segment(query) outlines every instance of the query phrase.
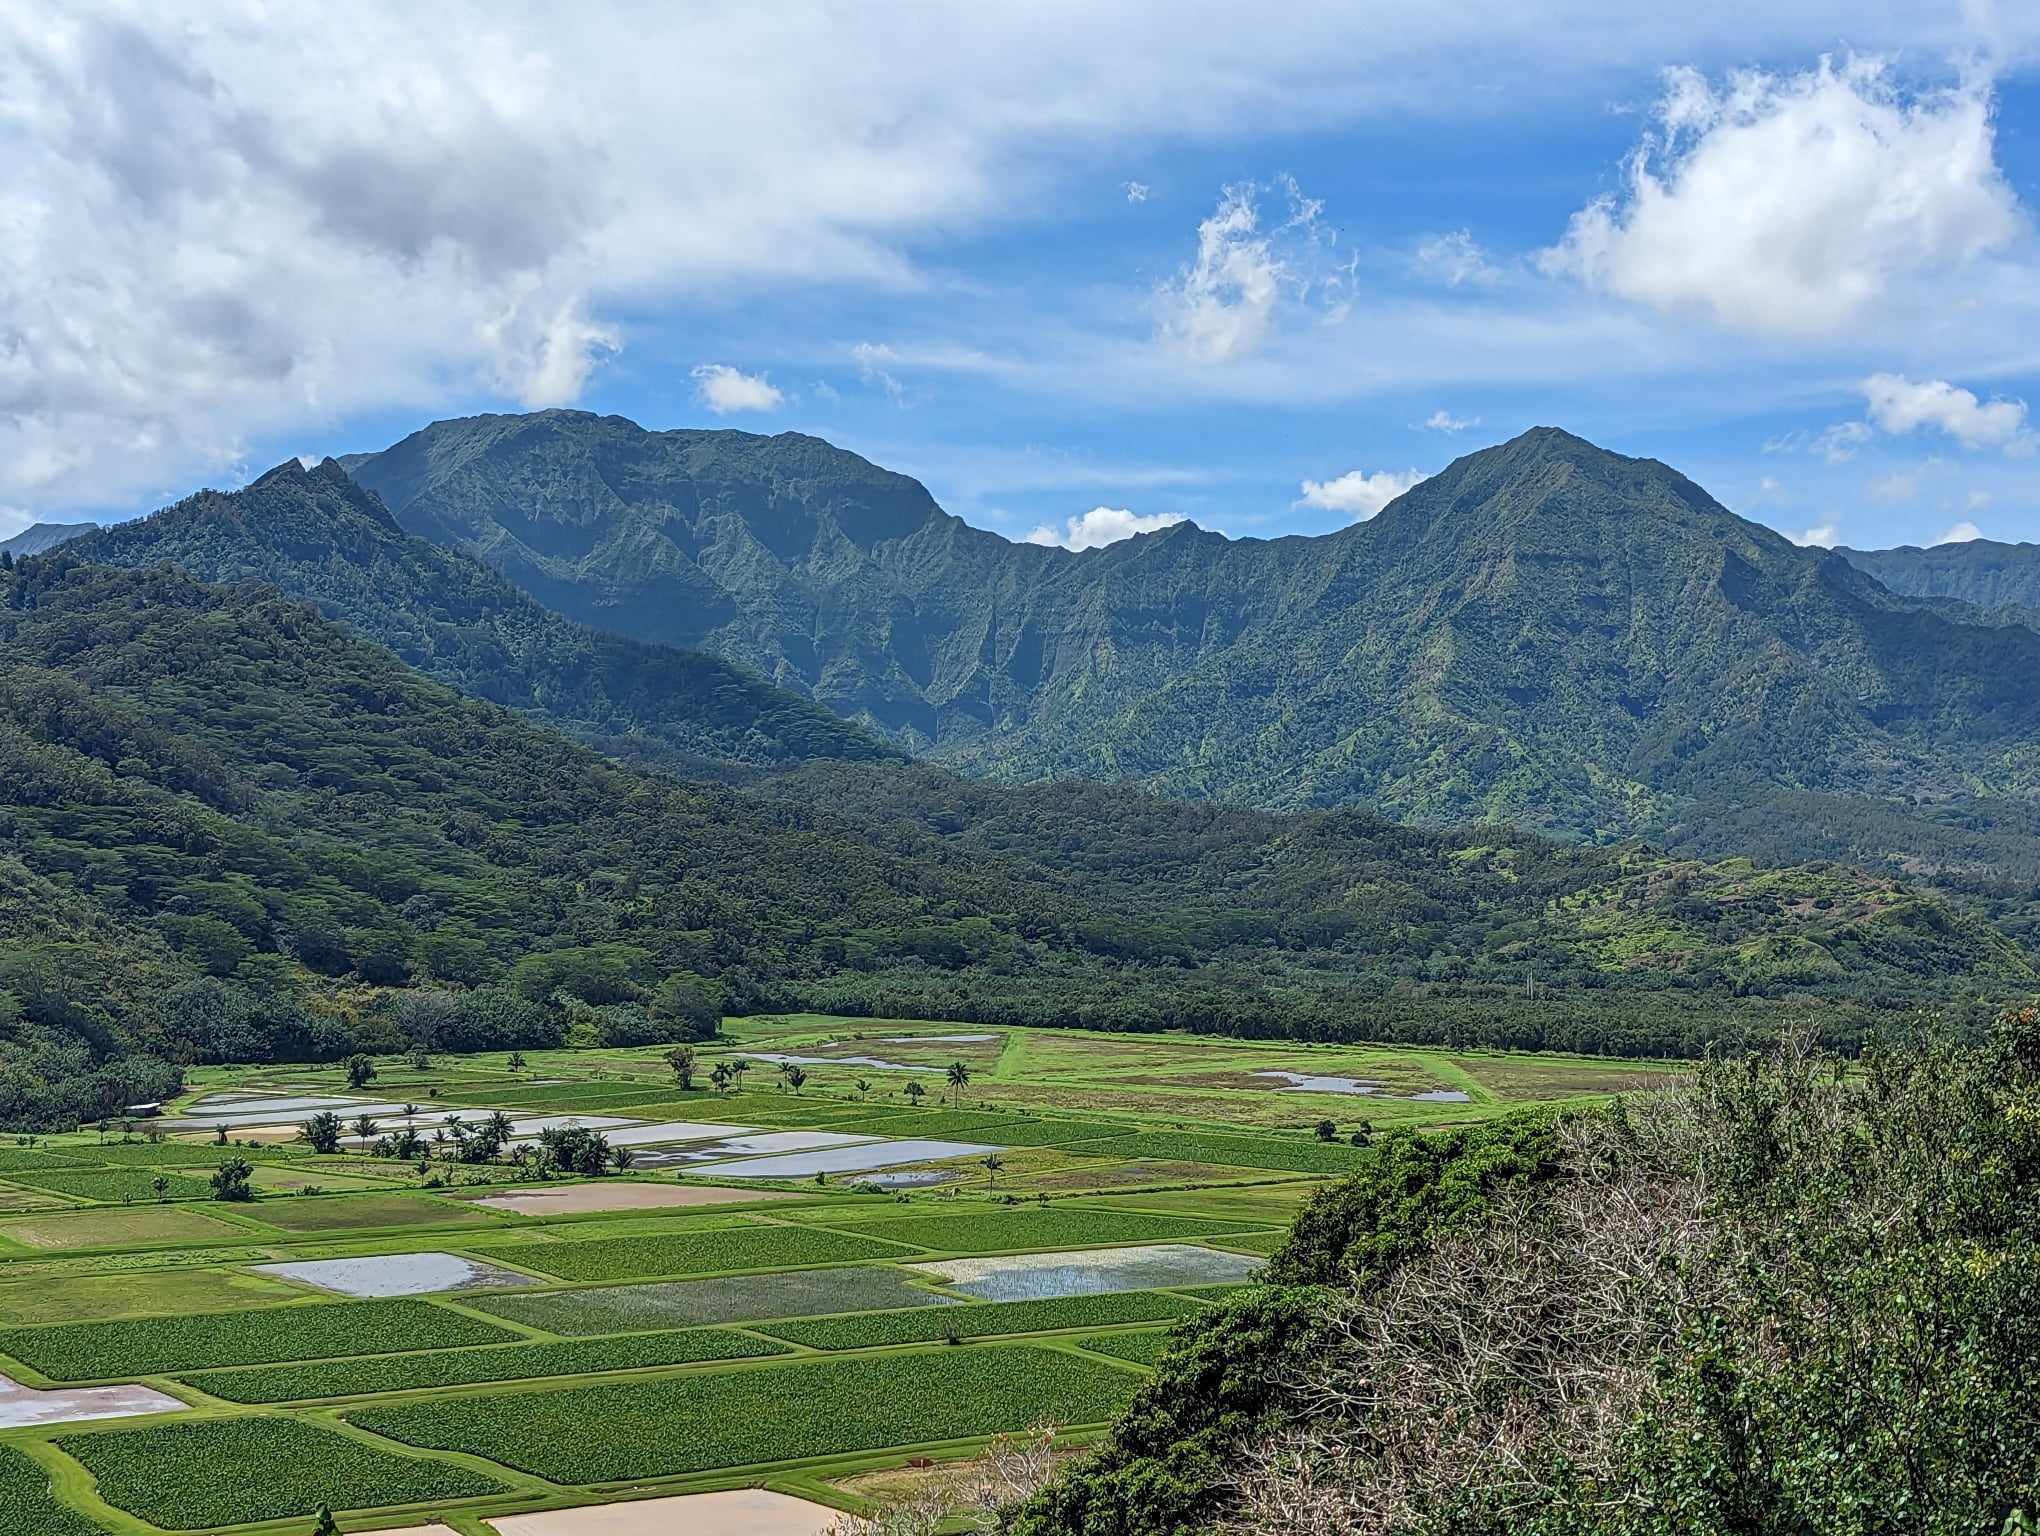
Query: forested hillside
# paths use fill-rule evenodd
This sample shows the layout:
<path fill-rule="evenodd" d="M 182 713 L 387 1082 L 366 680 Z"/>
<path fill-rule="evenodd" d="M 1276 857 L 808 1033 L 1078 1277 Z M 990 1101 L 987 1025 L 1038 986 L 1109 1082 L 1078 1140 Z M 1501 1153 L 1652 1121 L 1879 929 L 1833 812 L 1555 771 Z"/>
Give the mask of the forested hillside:
<path fill-rule="evenodd" d="M 1836 552 L 1891 590 L 1910 597 L 1948 599 L 1966 605 L 1991 618 L 2029 624 L 2040 623 L 2040 546 L 2032 543 L 2008 544 L 1982 538 L 1924 548 L 1909 546 L 1880 550 L 1841 549 Z"/>
<path fill-rule="evenodd" d="M 1365 523 L 1322 537 L 1232 541 L 1185 524 L 1082 553 L 1012 544 L 945 514 L 918 484 L 809 437 L 645 431 L 619 418 L 556 411 L 440 423 L 349 467 L 411 530 L 489 562 L 549 607 L 624 634 L 716 650 L 963 772 L 1012 782 L 1078 776 L 1130 781 L 1168 794 L 1277 808 L 1360 805 L 1421 825 L 1500 819 L 1582 839 L 1641 835 L 1705 856 L 1747 850 L 1753 824 L 1768 852 L 2040 876 L 2040 848 L 2027 829 L 2040 776 L 2040 632 L 1890 593 L 1837 554 L 1801 548 L 1730 513 L 1678 473 L 1544 428 L 1458 461 Z"/>
<path fill-rule="evenodd" d="M 897 754 L 870 734 L 716 656 L 633 641 L 577 625 L 543 608 L 482 563 L 404 533 L 372 494 L 362 490 L 331 460 L 307 470 L 293 458 L 236 493 L 202 492 L 148 518 L 112 527 L 73 544 L 69 552 L 90 561 L 132 567 L 170 564 L 209 582 L 269 582 L 391 649 L 418 669 L 469 694 L 537 716 L 610 753 L 688 777 L 713 777 L 817 757 L 874 758 Z"/>
<path fill-rule="evenodd" d="M 500 708 L 462 697 L 271 588 L 208 586 L 167 568 L 120 571 L 58 552 L 0 574 L 0 848 L 79 916 L 10 929 L 0 945 L 0 986 L 30 1026 L 173 1061 L 336 1056 L 362 1043 L 401 1044 L 405 1000 L 428 990 L 465 999 L 449 1037 L 494 1044 L 557 1039 L 572 1026 L 612 1039 L 657 1038 L 703 992 L 738 1008 L 825 1006 L 837 1011 L 1327 1038 L 1449 1039 L 1651 1053 L 1694 1050 L 1713 1035 L 1798 1018 L 1847 1042 L 1880 1010 L 1938 995 L 2007 996 L 2033 984 L 2031 956 L 1982 917 L 1900 882 L 1836 866 L 1771 871 L 1553 843 L 1497 828 L 1429 834 L 1347 811 L 1288 818 L 1089 785 L 1002 789 L 903 764 L 810 763 L 766 795 L 667 781 L 618 765 Z M 180 984 L 104 985 L 141 966 Z"/>

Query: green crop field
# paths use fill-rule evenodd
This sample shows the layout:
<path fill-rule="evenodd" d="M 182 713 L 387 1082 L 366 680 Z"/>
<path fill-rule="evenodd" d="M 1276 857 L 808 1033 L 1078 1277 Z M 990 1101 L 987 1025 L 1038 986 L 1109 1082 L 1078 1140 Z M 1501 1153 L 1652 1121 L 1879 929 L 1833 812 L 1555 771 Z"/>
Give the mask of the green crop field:
<path fill-rule="evenodd" d="M 185 1172 L 108 1169 L 13 1171 L 6 1176 L 9 1182 L 72 1198 L 112 1204 L 154 1202 L 160 1199 L 183 1200 L 210 1198 L 209 1180 Z M 166 1188 L 159 1194 L 152 1185 L 160 1177 Z"/>
<path fill-rule="evenodd" d="M 347 1416 L 354 1424 L 417 1446 L 488 1456 L 560 1483 L 589 1483 L 662 1476 L 1024 1429 L 1038 1423 L 1084 1424 L 1109 1419 L 1138 1385 L 1132 1374 L 1063 1352 L 1033 1347 L 982 1346 L 743 1369 L 615 1386 L 544 1390 L 358 1410 Z"/>
<path fill-rule="evenodd" d="M 105 1501 L 168 1530 L 184 1530 L 283 1518 L 308 1520 L 322 1502 L 338 1509 L 362 1509 L 472 1497 L 502 1490 L 503 1484 L 471 1469 L 443 1461 L 405 1456 L 335 1432 L 277 1417 L 238 1417 L 62 1437 L 55 1444 L 90 1471 Z"/>
<path fill-rule="evenodd" d="M 872 1235 L 940 1252 L 966 1254 L 1132 1243 L 1178 1241 L 1198 1236 L 1245 1232 L 1264 1228 L 1267 1224 L 1051 1207 L 970 1214 L 956 1212 L 920 1217 L 893 1216 L 865 1221 L 831 1222 L 832 1230 Z"/>
<path fill-rule="evenodd" d="M 1149 1291 L 1028 1301 L 980 1303 L 959 1306 L 757 1324 L 757 1330 L 813 1349 L 842 1350 L 1170 1320 L 1201 1310 L 1200 1304 Z"/>
<path fill-rule="evenodd" d="M 468 1297 L 467 1306 L 529 1326 L 565 1335 L 585 1335 L 859 1311 L 937 1306 L 947 1299 L 913 1283 L 908 1276 L 891 1267 L 865 1266 L 816 1269 L 623 1286 Z"/>
<path fill-rule="evenodd" d="M 754 1058 L 741 1092 L 678 1089 L 657 1047 L 533 1050 L 521 1076 L 502 1057 L 377 1060 L 376 1101 L 417 1101 L 427 1127 L 458 1104 L 468 1125 L 501 1108 L 522 1117 L 583 1112 L 654 1125 L 685 1120 L 764 1134 L 821 1130 L 862 1138 L 860 1154 L 901 1138 L 999 1149 L 879 1169 L 831 1171 L 829 1147 L 797 1177 L 738 1184 L 640 1134 L 635 1166 L 599 1177 L 540 1183 L 522 1163 L 462 1164 L 443 1143 L 420 1161 L 313 1152 L 300 1141 L 239 1147 L 87 1129 L 0 1151 L 0 1351 L 30 1383 L 136 1382 L 193 1400 L 190 1409 L 139 1424 L 24 1426 L 0 1452 L 0 1536 L 145 1536 L 148 1530 L 305 1536 L 323 1500 L 354 1530 L 440 1523 L 481 1533 L 508 1490 L 601 1499 L 606 1484 L 667 1493 L 783 1468 L 810 1494 L 855 1507 L 856 1487 L 825 1471 L 831 1457 L 894 1473 L 911 1455 L 970 1455 L 992 1434 L 1050 1422 L 1082 1430 L 1113 1418 L 1166 1347 L 1171 1328 L 1239 1285 L 1056 1294 L 1095 1283 L 1157 1286 L 1170 1270 L 1072 1260 L 1028 1270 L 1029 1256 L 1180 1242 L 1266 1255 L 1310 1196 L 1373 1152 L 1312 1137 L 1313 1124 L 1467 1124 L 1514 1102 L 1578 1102 L 1676 1069 L 1558 1058 L 799 1017 L 729 1020 L 729 1039 L 699 1048 L 695 1072 L 758 1050 L 822 1056 L 797 1094 Z M 461 1260 L 494 1261 L 524 1273 L 516 1285 L 364 1300 L 315 1296 L 258 1265 L 406 1256 L 418 1260 L 361 1274 L 377 1283 L 462 1285 Z M 346 1096 L 342 1067 L 194 1068 L 191 1095 Z M 926 1103 L 909 1103 L 905 1075 L 841 1062 L 853 1054 L 971 1069 L 961 1094 L 925 1073 Z M 1289 1091 L 1268 1070 L 1346 1074 L 1379 1084 L 1380 1099 Z M 245 1156 L 255 1167 L 253 1201 L 214 1204 L 206 1177 L 223 1160 Z M 857 1187 L 900 1171 L 909 1183 L 883 1198 Z M 22 1209 L 34 1201 L 94 1201 L 77 1209 Z M 493 1210 L 479 1197 L 545 1195 Z M 205 1122 L 173 1100 L 171 1120 Z"/>
<path fill-rule="evenodd" d="M 1084 1349 L 1151 1367 L 1158 1362 L 1169 1346 L 1170 1336 L 1168 1330 L 1142 1330 L 1086 1337 L 1080 1341 Z"/>
<path fill-rule="evenodd" d="M 51 1491 L 49 1474 L 20 1448 L 0 1445 L 0 1536 L 104 1536 L 103 1527 L 57 1501 Z"/>
<path fill-rule="evenodd" d="M 0 1330 L 0 1350 L 56 1381 L 85 1381 L 247 1364 L 303 1360 L 401 1350 L 435 1349 L 505 1341 L 511 1331 L 415 1298 L 297 1305 L 226 1313 L 206 1313 Z"/>
<path fill-rule="evenodd" d="M 521 1265 L 569 1280 L 596 1280 L 828 1264 L 871 1258 L 916 1256 L 901 1247 L 855 1235 L 793 1227 L 754 1226 L 660 1237 L 646 1236 L 506 1248 Z M 483 1253 L 497 1251 L 476 1243 L 468 1251 Z"/>
<path fill-rule="evenodd" d="M 216 1397 L 245 1405 L 396 1392 L 534 1378 L 580 1375 L 785 1353 L 784 1348 L 742 1333 L 714 1328 L 517 1345 L 499 1345 L 189 1374 L 180 1379 Z"/>

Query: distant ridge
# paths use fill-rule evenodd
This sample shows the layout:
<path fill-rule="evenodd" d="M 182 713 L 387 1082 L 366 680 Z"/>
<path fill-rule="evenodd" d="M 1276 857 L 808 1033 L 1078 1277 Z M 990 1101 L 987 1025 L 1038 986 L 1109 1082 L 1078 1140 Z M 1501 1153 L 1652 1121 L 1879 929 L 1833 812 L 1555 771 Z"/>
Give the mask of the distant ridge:
<path fill-rule="evenodd" d="M 36 522 L 22 532 L 0 542 L 0 551 L 21 558 L 42 554 L 67 542 L 96 531 L 99 525 L 91 522 L 69 524 Z"/>
<path fill-rule="evenodd" d="M 1021 780 L 1091 776 L 1271 808 L 1359 804 L 1423 824 L 1506 819 L 1585 839 L 1645 835 L 1694 850 L 2040 865 L 2032 824 L 2040 773 L 2040 633 L 1892 593 L 1841 555 L 1801 547 L 1730 512 L 1682 474 L 1547 426 L 1461 458 L 1366 522 L 1320 537 L 1237 542 L 1185 525 L 1078 554 L 1012 543 L 944 513 L 921 485 L 811 437 L 718 431 L 648 432 L 619 417 L 553 411 L 440 422 L 350 466 L 410 531 L 488 562 L 545 605 L 596 627 L 729 656 L 932 759 L 978 775 Z"/>

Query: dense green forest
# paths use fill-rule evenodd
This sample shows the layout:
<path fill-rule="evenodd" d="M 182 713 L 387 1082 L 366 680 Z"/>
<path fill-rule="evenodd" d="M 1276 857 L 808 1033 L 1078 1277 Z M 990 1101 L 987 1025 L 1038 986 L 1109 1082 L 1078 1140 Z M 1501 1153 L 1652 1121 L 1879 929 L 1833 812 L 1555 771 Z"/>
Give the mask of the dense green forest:
<path fill-rule="evenodd" d="M 1257 1287 L 1178 1327 L 1158 1370 L 1105 1441 L 1006 1518 L 1008 1536 L 1433 1536 L 1505 1529 L 1531 1536 L 1649 1536 L 1734 1531 L 1760 1536 L 1880 1536 L 2013 1530 L 2007 1519 L 2040 1499 L 2040 1401 L 2030 1371 L 2040 1352 L 2040 1013 L 2010 1012 L 1980 1041 L 1924 1024 L 1880 1042 L 1854 1070 L 1794 1042 L 1761 1059 L 1714 1058 L 1688 1080 L 1598 1112 L 1532 1116 L 1437 1138 L 1403 1131 L 1380 1140 L 1370 1166 L 1313 1197 Z"/>
<path fill-rule="evenodd" d="M 1081 777 L 1133 782 L 1167 794 L 1282 809 L 1362 805 L 1419 825 L 1501 820 L 1587 841 L 1636 836 L 1707 858 L 1762 849 L 1789 861 L 1828 856 L 1895 869 L 2040 878 L 2033 809 L 2040 790 L 2040 633 L 1944 601 L 1896 596 L 1838 554 L 1802 547 L 1733 514 L 1676 471 L 1543 428 L 1458 460 L 1368 521 L 1323 537 L 1233 541 L 1186 524 L 1080 553 L 1013 543 L 946 515 L 919 484 L 811 437 L 718 431 L 647 432 L 622 418 L 551 411 L 440 422 L 348 467 L 413 533 L 485 559 L 548 607 L 621 634 L 714 650 L 964 773 L 1014 782 Z"/>
<path fill-rule="evenodd" d="M 1348 811 L 1285 817 L 1081 784 L 1007 790 L 889 761 L 808 763 L 757 792 L 673 782 L 620 765 L 502 708 L 461 696 L 272 588 L 208 586 L 171 569 L 113 570 L 62 551 L 0 572 L 0 845 L 23 881 L 62 892 L 68 919 L 6 931 L 0 973 L 17 1038 L 83 1041 L 94 1065 L 127 1052 L 173 1062 L 332 1056 L 432 1039 L 445 1046 L 662 1038 L 704 993 L 733 1008 L 825 1007 L 846 1012 L 1250 1034 L 1540 1044 L 1631 1053 L 1692 1052 L 1717 1033 L 1804 1021 L 1847 1044 L 1879 1013 L 1958 993 L 1978 1006 L 2033 985 L 2032 957 L 1979 913 L 1898 881 L 1834 865 L 1785 869 L 1668 859 L 1634 846 L 1582 848 L 1492 827 L 1434 834 Z M 149 983 L 107 987 L 105 975 L 146 973 Z"/>

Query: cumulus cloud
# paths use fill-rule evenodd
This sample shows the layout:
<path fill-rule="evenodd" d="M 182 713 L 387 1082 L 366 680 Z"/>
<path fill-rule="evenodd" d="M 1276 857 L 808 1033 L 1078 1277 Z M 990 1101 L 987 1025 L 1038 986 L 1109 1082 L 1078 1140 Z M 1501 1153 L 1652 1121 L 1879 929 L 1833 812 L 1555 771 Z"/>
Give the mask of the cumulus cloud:
<path fill-rule="evenodd" d="M 1467 229 L 1431 236 L 1420 243 L 1416 252 L 1416 265 L 1419 271 L 1455 288 L 1466 284 L 1487 285 L 1497 280 L 1499 272 Z"/>
<path fill-rule="evenodd" d="M 1148 200 L 1151 190 L 1149 185 L 1136 180 L 1131 180 L 1122 184 L 1126 200 L 1130 204 L 1138 205 Z"/>
<path fill-rule="evenodd" d="M 2024 401 L 2005 399 L 1983 402 L 1972 392 L 1940 380 L 1913 381 L 1903 376 L 1879 373 L 1865 380 L 1862 386 L 1870 422 L 1887 433 L 1900 436 L 1931 426 L 1971 449 L 1996 448 L 2016 456 L 2031 454 L 2036 446 L 2035 434 L 2028 428 L 2028 411 Z"/>
<path fill-rule="evenodd" d="M 1958 544 L 1975 541 L 1983 537 L 1981 530 L 1973 521 L 1963 520 L 1949 528 L 1935 541 L 1936 545 Z"/>
<path fill-rule="evenodd" d="M 1836 547 L 1840 540 L 1839 519 L 1831 519 L 1825 522 L 1798 532 L 1787 531 L 1785 536 L 1796 546 L 1829 549 Z"/>
<path fill-rule="evenodd" d="M 1371 474 L 1355 469 L 1328 481 L 1304 480 L 1301 486 L 1301 501 L 1307 505 L 1343 513 L 1358 521 L 1370 520 L 1391 502 L 1429 476 L 1413 469 L 1404 472 L 1378 471 Z"/>
<path fill-rule="evenodd" d="M 1253 185 L 1226 186 L 1214 213 L 1199 224 L 1196 260 L 1160 290 L 1162 337 L 1191 359 L 1206 363 L 1228 363 L 1257 350 L 1266 334 L 1288 270 L 1261 229 Z"/>
<path fill-rule="evenodd" d="M 1456 434 L 1478 424 L 1479 418 L 1468 419 L 1455 417 L 1447 410 L 1441 408 L 1436 410 L 1421 424 L 1424 429 L 1452 434 Z"/>
<path fill-rule="evenodd" d="M 1126 509 L 1116 509 L 1099 506 L 1082 515 L 1068 518 L 1061 531 L 1049 523 L 1038 526 L 1025 536 L 1025 543 L 1079 550 L 1102 547 L 1139 534 L 1158 531 L 1184 521 L 1181 514 L 1165 513 L 1141 515 Z"/>
<path fill-rule="evenodd" d="M 1883 59 L 1863 56 L 1790 75 L 1740 71 L 1718 86 L 1690 67 L 1667 71 L 1654 125 L 1627 161 L 1624 193 L 1596 201 L 1575 215 L 1561 243 L 1540 256 L 1544 269 L 1652 308 L 1702 311 L 1723 325 L 1762 334 L 1836 334 L 1904 281 L 1957 267 L 2011 244 L 2026 224 L 1995 156 L 1991 92 L 1982 80 L 1918 96 L 1900 91 Z"/>
<path fill-rule="evenodd" d="M 748 411 L 767 411 L 775 409 L 784 403 L 783 392 L 771 384 L 764 375 L 747 374 L 733 366 L 717 363 L 705 363 L 694 367 L 691 375 L 696 381 L 696 393 L 702 404 L 715 414 L 722 415 Z"/>

